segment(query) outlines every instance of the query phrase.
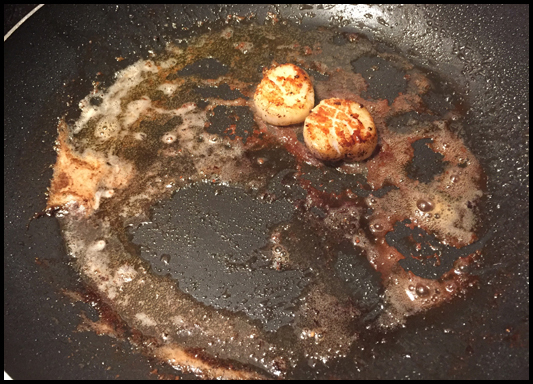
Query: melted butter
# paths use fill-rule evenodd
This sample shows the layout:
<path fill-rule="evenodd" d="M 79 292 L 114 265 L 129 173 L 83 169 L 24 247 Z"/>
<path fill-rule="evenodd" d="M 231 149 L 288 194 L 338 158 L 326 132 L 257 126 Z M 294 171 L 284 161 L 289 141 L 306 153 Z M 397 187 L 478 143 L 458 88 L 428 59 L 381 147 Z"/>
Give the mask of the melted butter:
<path fill-rule="evenodd" d="M 141 60 L 116 74 L 116 82 L 106 90 L 96 90 L 80 102 L 81 115 L 73 125 L 59 124 L 58 153 L 47 207 L 61 208 L 68 214 L 60 218 L 63 234 L 74 264 L 85 282 L 132 328 L 157 341 L 149 352 L 179 369 L 208 378 L 254 378 L 260 375 L 287 376 L 302 358 L 315 365 L 347 357 L 351 347 L 368 328 L 361 318 L 368 307 L 359 304 L 334 268 L 342 244 L 351 248 L 343 260 L 360 257 L 380 274 L 383 296 L 374 295 L 383 309 L 374 324 L 382 328 L 393 328 L 405 322 L 408 316 L 430 310 L 460 293 L 470 283 L 467 275 L 453 272 L 474 260 L 471 254 L 455 261 L 454 268 L 436 279 L 422 278 L 400 267 L 399 261 L 408 257 L 387 243 L 386 236 L 403 219 L 459 249 L 475 242 L 477 214 L 467 205 L 483 196 L 483 171 L 475 157 L 448 128 L 444 117 L 436 116 L 431 124 L 420 124 L 402 134 L 388 128 L 390 119 L 412 111 L 424 111 L 422 96 L 431 90 L 431 84 L 422 71 L 392 53 L 382 54 L 396 68 L 408 74 L 407 91 L 391 100 L 373 99 L 366 94 L 369 85 L 361 74 L 352 72 L 351 62 L 362 56 L 379 54 L 375 47 L 362 35 L 339 48 L 331 43 L 333 31 L 301 31 L 289 26 L 244 24 L 193 38 L 185 49 L 170 45 L 165 53 L 147 60 Z M 306 276 L 304 288 L 293 305 L 286 328 L 267 332 L 265 325 L 246 315 L 246 311 L 231 312 L 180 290 L 180 280 L 154 273 L 154 262 L 142 258 L 125 229 L 153 222 L 154 205 L 179 196 L 178 191 L 207 184 L 216 186 L 214 195 L 232 186 L 267 204 L 284 198 L 293 212 L 271 228 L 270 240 L 254 251 L 260 262 L 250 263 L 286 276 Z M 299 138 L 302 125 L 280 128 L 262 122 L 254 112 L 250 99 L 261 76 L 260 69 L 273 63 L 294 62 L 313 74 L 318 99 L 334 97 L 348 98 L 364 105 L 374 117 L 380 138 L 378 150 L 367 162 L 327 166 L 311 156 Z M 443 155 L 444 170 L 427 183 L 409 178 L 406 168 L 413 157 L 413 141 L 431 138 L 430 149 Z M 196 89 L 216 90 L 225 84 L 242 96 L 202 98 Z M 215 359 L 237 361 L 252 369 L 236 369 L 215 363 Z M 194 64 L 208 59 L 218 61 L 216 72 Z M 157 260 L 170 266 L 179 257 L 158 255 Z M 235 271 L 247 271 L 248 265 L 231 262 Z M 246 109 L 254 120 L 241 125 L 246 116 L 238 108 Z M 432 210 L 420 209 L 419 201 L 431 201 Z M 326 191 L 337 180 L 341 180 L 339 192 Z M 315 171 L 325 176 L 320 182 L 311 180 Z M 269 286 L 250 295 L 268 294 Z M 190 351 L 200 349 L 206 354 L 201 358 Z M 267 313 L 269 309 L 258 311 L 253 308 L 247 313 Z M 219 113 L 225 113 L 224 121 L 216 123 Z M 93 97 L 101 99 L 97 106 L 90 102 Z M 98 333 L 110 329 L 99 324 Z M 383 193 L 387 185 L 396 187 Z M 361 188 L 360 175 L 366 180 Z"/>

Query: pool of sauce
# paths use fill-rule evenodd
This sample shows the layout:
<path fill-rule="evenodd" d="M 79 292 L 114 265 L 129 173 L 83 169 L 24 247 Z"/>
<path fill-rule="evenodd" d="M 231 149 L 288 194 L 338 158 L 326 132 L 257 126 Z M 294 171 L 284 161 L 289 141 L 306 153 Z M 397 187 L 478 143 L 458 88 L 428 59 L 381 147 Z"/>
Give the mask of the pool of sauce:
<path fill-rule="evenodd" d="M 58 153 L 47 208 L 58 217 L 73 265 L 102 305 L 102 319 L 95 323 L 87 320 L 82 328 L 104 333 L 121 328 L 140 349 L 180 370 L 206 378 L 290 378 L 298 371 L 330 366 L 340 360 L 354 365 L 353 350 L 371 333 L 385 333 L 407 324 L 409 316 L 424 313 L 467 292 L 475 282 L 467 267 L 480 256 L 481 243 L 476 231 L 486 182 L 482 166 L 457 135 L 466 108 L 460 96 L 448 82 L 393 53 L 382 51 L 363 35 L 340 33 L 332 29 L 302 30 L 289 24 L 241 22 L 219 28 L 167 47 L 165 52 L 134 64 L 117 73 L 113 84 L 104 89 L 97 88 L 80 103 L 81 115 L 74 121 L 61 120 L 57 145 Z M 380 138 L 373 156 L 363 162 L 324 163 L 314 158 L 303 144 L 302 124 L 279 128 L 265 123 L 256 116 L 251 99 L 265 67 L 287 61 L 303 67 L 313 79 L 317 101 L 335 96 L 361 102 L 373 116 Z"/>

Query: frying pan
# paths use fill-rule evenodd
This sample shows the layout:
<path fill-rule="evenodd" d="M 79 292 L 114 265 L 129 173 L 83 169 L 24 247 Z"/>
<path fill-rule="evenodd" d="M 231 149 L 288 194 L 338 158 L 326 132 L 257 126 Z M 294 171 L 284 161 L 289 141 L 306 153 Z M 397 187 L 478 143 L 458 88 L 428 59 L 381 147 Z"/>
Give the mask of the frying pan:
<path fill-rule="evenodd" d="M 76 110 L 76 103 L 89 93 L 97 72 L 104 72 L 104 85 L 114 72 L 148 56 L 148 51 L 161 52 L 167 40 L 185 37 L 188 32 L 180 28 L 202 21 L 224 18 L 227 14 L 254 15 L 261 23 L 271 11 L 304 27 L 333 26 L 342 31 L 356 31 L 453 80 L 465 91 L 469 109 L 461 136 L 480 161 L 487 175 L 488 184 L 486 212 L 482 230 L 485 237 L 482 262 L 471 272 L 479 278 L 479 284 L 464 297 L 424 314 L 408 319 L 407 326 L 385 337 L 368 340 L 371 352 L 356 368 L 338 364 L 329 369 L 297 371 L 294 377 L 402 378 L 526 379 L 529 375 L 529 6 L 366 6 L 362 5 L 230 6 L 50 6 L 46 5 L 22 24 L 4 45 L 4 369 L 15 379 L 68 379 L 155 378 L 177 373 L 173 369 L 142 354 L 126 341 L 76 330 L 82 311 L 91 319 L 97 319 L 96 302 L 73 302 L 60 292 L 84 290 L 83 284 L 68 263 L 56 219 L 45 216 L 28 224 L 29 219 L 46 206 L 45 192 L 52 175 L 50 167 L 55 161 L 54 143 L 58 117 Z"/>

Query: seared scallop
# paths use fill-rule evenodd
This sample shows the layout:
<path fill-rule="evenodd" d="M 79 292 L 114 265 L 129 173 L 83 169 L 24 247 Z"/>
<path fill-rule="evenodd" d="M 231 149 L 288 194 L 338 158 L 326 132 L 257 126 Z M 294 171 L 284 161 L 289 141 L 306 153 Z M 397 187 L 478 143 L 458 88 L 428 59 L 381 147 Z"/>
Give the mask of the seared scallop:
<path fill-rule="evenodd" d="M 351 160 L 360 161 L 370 157 L 377 144 L 378 137 L 374 122 L 368 110 L 362 105 L 350 100 L 333 98 L 321 101 L 311 112 L 305 120 L 304 127 L 304 140 L 311 153 L 319 159 L 326 161 L 338 161 L 346 158 Z"/>
<path fill-rule="evenodd" d="M 309 76 L 304 70 L 293 64 L 283 64 L 270 69 L 264 72 L 264 76 L 261 82 L 258 86 L 254 95 L 254 102 L 258 112 L 262 119 L 268 123 L 280 126 L 284 126 L 303 122 L 310 112 L 314 105 L 314 90 Z"/>

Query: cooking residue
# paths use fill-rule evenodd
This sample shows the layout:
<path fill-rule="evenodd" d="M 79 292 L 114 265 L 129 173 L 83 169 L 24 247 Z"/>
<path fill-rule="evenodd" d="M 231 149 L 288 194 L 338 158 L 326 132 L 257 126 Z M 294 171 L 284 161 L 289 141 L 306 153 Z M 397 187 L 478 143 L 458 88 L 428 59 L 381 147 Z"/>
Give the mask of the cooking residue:
<path fill-rule="evenodd" d="M 207 378 L 291 377 L 296 367 L 326 365 L 338 359 L 348 360 L 364 332 L 388 332 L 405 324 L 409 316 L 428 311 L 465 293 L 474 281 L 467 268 L 479 255 L 476 245 L 477 202 L 483 197 L 484 174 L 476 158 L 456 134 L 464 108 L 459 99 L 449 101 L 441 83 L 436 92 L 436 77 L 393 53 L 382 51 L 364 36 L 325 29 L 304 31 L 278 22 L 262 26 L 244 22 L 192 38 L 185 44 L 169 45 L 164 53 L 139 61 L 117 73 L 115 83 L 106 89 L 97 89 L 80 102 L 81 115 L 74 124 L 59 123 L 58 153 L 47 208 L 59 218 L 72 263 L 83 279 L 124 324 L 152 341 L 143 345 L 144 351 L 183 371 Z M 252 98 L 265 66 L 289 62 L 302 67 L 314 79 L 316 102 L 329 98 L 350 99 L 365 106 L 374 118 L 379 134 L 378 148 L 367 161 L 326 164 L 311 156 L 302 140 L 303 124 L 282 127 L 270 126 L 253 113 Z M 371 77 L 357 71 L 362 65 L 373 68 Z M 389 98 L 390 89 L 401 89 Z"/>

